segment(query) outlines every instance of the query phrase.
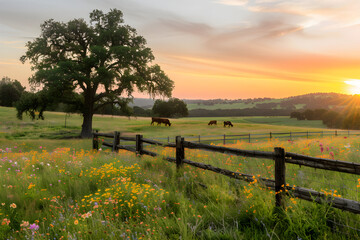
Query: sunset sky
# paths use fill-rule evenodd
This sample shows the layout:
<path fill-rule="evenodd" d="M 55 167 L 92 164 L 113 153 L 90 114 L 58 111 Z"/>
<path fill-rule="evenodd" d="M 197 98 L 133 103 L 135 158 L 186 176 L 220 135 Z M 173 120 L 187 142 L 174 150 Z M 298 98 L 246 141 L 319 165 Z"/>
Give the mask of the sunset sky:
<path fill-rule="evenodd" d="M 264 97 L 272 97 L 276 98 L 315 92 L 335 92 L 351 94 L 359 93 L 360 84 L 356 81 L 360 78 L 360 0 L 189 0 L 64 0 L 60 1 L 50 0 L 0 0 L 0 78 L 6 76 L 18 80 L 27 86 L 27 79 L 31 76 L 30 65 L 20 63 L 19 58 L 26 52 L 25 43 L 40 35 L 40 23 L 50 18 L 66 22 L 75 18 L 83 18 L 88 21 L 89 13 L 94 9 L 100 9 L 107 13 L 111 7 L 123 11 L 125 23 L 137 29 L 139 34 L 145 37 L 156 58 L 154 63 L 158 63 L 175 83 L 174 97 L 190 99 L 202 99 L 225 98 L 230 99 Z"/>

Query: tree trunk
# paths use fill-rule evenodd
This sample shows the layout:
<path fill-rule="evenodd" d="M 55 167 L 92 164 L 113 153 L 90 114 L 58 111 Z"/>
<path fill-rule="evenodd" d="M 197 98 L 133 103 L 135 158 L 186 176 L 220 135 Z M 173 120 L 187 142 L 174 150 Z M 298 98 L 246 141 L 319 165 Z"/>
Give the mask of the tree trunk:
<path fill-rule="evenodd" d="M 81 138 L 91 138 L 92 136 L 92 120 L 94 112 L 94 108 L 93 95 L 91 90 L 85 92 L 84 100 L 83 113 L 83 121 L 81 134 Z"/>
<path fill-rule="evenodd" d="M 83 116 L 83 121 L 81 134 L 81 138 L 91 138 L 92 136 L 92 123 L 93 113 L 84 113 Z"/>

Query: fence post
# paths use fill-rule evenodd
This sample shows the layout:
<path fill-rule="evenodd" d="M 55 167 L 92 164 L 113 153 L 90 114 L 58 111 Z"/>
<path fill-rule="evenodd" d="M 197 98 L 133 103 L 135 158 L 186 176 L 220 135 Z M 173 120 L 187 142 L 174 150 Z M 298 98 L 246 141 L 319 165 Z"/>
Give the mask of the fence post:
<path fill-rule="evenodd" d="M 117 131 L 114 132 L 114 137 L 112 149 L 113 152 L 117 152 L 117 145 L 121 144 L 120 143 L 120 133 Z"/>
<path fill-rule="evenodd" d="M 292 141 L 292 132 L 290 130 L 290 141 Z"/>
<path fill-rule="evenodd" d="M 348 138 L 350 135 L 350 131 L 348 129 Z"/>
<path fill-rule="evenodd" d="M 137 134 L 136 137 L 136 153 L 142 155 L 143 147 L 143 143 L 142 141 L 143 135 L 141 135 Z"/>
<path fill-rule="evenodd" d="M 272 139 L 272 132 L 270 132 L 270 142 Z"/>
<path fill-rule="evenodd" d="M 181 138 L 181 136 L 176 136 L 176 164 L 178 170 L 181 166 L 182 166 L 184 157 L 185 153 L 184 155 L 184 138 Z"/>
<path fill-rule="evenodd" d="M 307 140 L 309 137 L 309 132 L 307 130 Z"/>
<path fill-rule="evenodd" d="M 170 139 L 168 135 L 167 142 L 168 140 L 168 145 L 170 143 Z"/>
<path fill-rule="evenodd" d="M 98 150 L 99 148 L 98 137 L 97 132 L 98 134 L 98 130 L 95 130 L 97 131 L 93 132 L 93 150 Z"/>
<path fill-rule="evenodd" d="M 335 136 L 337 136 L 337 130 L 335 130 Z"/>
<path fill-rule="evenodd" d="M 285 175 L 286 170 L 285 161 L 285 150 L 282 148 L 276 147 L 275 149 L 274 147 L 275 155 L 275 195 L 276 207 L 282 207 L 282 209 L 285 205 L 285 201 L 283 198 L 285 195 L 285 184 L 286 186 Z"/>
<path fill-rule="evenodd" d="M 200 134 L 198 137 L 198 142 L 201 143 Z"/>
<path fill-rule="evenodd" d="M 251 136 L 249 132 L 248 136 L 248 140 L 250 144 L 251 142 Z"/>

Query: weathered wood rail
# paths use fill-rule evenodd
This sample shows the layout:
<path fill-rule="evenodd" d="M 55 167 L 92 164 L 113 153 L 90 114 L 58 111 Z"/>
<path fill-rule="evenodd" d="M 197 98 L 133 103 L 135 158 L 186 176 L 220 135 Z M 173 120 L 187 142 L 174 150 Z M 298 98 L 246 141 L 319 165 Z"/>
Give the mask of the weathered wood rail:
<path fill-rule="evenodd" d="M 275 202 L 277 207 L 285 207 L 285 196 L 290 195 L 301 199 L 318 203 L 326 203 L 336 208 L 358 214 L 360 214 L 360 202 L 352 200 L 325 194 L 314 190 L 301 187 L 287 186 L 286 181 L 286 164 L 293 164 L 315 168 L 351 174 L 360 175 L 360 164 L 351 162 L 329 159 L 312 157 L 294 153 L 287 152 L 282 148 L 275 148 L 273 152 L 245 150 L 224 147 L 186 141 L 181 137 L 177 135 L 175 144 L 171 143 L 167 144 L 150 139 L 143 138 L 142 134 L 135 137 L 131 137 L 121 136 L 119 132 L 109 133 L 103 133 L 93 132 L 93 149 L 99 150 L 99 143 L 98 136 L 102 137 L 113 138 L 113 143 L 103 142 L 102 145 L 109 147 L 114 151 L 121 149 L 130 151 L 140 155 L 158 156 L 160 154 L 144 149 L 143 143 L 159 146 L 176 148 L 176 158 L 163 156 L 163 159 L 176 164 L 177 168 L 181 168 L 184 163 L 192 166 L 224 175 L 235 179 L 252 182 L 256 179 L 268 189 L 275 190 Z M 232 155 L 255 158 L 270 159 L 275 161 L 275 179 L 259 178 L 252 175 L 235 172 L 225 169 L 220 168 L 207 164 L 192 161 L 185 158 L 185 148 L 192 149 L 198 149 Z M 130 146 L 120 145 L 120 140 L 131 141 L 135 141 L 135 146 Z"/>

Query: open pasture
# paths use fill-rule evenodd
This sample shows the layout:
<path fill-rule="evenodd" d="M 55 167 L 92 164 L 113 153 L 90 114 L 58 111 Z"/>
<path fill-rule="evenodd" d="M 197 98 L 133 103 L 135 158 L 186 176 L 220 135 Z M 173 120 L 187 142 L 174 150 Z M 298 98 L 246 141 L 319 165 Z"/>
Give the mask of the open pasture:
<path fill-rule="evenodd" d="M 137 134 L 142 134 L 146 137 L 150 138 L 163 137 L 174 137 L 177 135 L 190 136 L 207 135 L 238 134 L 274 132 L 305 131 L 310 130 L 314 131 L 326 128 L 320 121 L 299 121 L 285 117 L 237 117 L 215 118 L 192 118 L 170 119 L 172 126 L 168 127 L 163 125 L 159 126 L 155 125 L 151 127 L 151 118 L 140 118 L 130 117 L 132 118 L 113 116 L 101 116 L 95 115 L 93 121 L 93 128 L 103 132 L 119 131 L 124 133 Z M 45 112 L 45 120 L 39 120 L 31 121 L 28 117 L 24 116 L 24 120 L 20 120 L 16 119 L 16 112 L 14 108 L 10 108 L 0 107 L 0 138 L 15 139 L 59 139 L 77 137 L 81 131 L 82 117 L 78 114 L 67 115 L 63 113 L 51 112 Z M 223 128 L 223 121 L 231 121 L 235 127 L 227 128 Z M 219 124 L 211 126 L 207 125 L 210 120 L 217 120 Z"/>

